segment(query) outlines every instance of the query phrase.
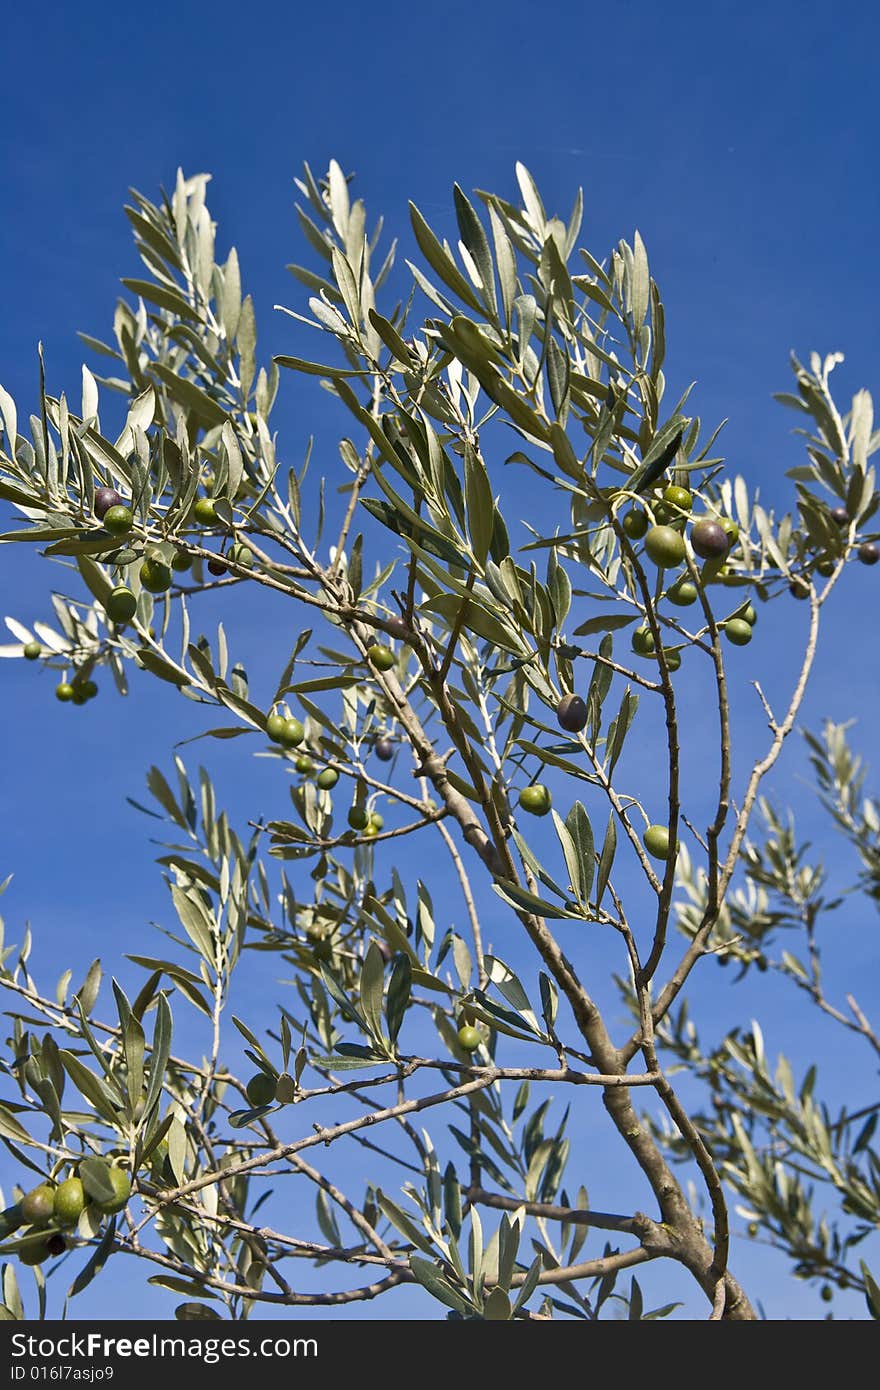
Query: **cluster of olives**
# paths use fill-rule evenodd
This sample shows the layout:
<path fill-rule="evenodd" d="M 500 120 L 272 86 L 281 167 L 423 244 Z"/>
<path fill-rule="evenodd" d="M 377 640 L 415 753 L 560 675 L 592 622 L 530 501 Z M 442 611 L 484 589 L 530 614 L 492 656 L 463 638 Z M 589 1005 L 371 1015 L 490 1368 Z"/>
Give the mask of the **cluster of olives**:
<path fill-rule="evenodd" d="M 655 523 L 651 525 L 645 509 L 634 507 L 622 519 L 624 534 L 631 540 L 645 540 L 645 551 L 656 565 L 666 568 L 675 567 L 682 563 L 687 552 L 683 533 L 684 525 L 692 510 L 694 498 L 688 489 L 670 483 L 651 500 Z M 692 524 L 691 541 L 695 553 L 704 560 L 723 561 L 739 536 L 738 526 L 729 518 L 714 519 L 705 515 Z"/>
<path fill-rule="evenodd" d="M 651 500 L 653 513 L 657 524 L 668 526 L 673 522 L 681 523 L 683 517 L 690 513 L 693 503 L 693 496 L 687 489 L 669 484 L 661 493 L 656 490 Z M 629 539 L 636 541 L 643 539 L 648 531 L 650 523 L 647 512 L 640 508 L 634 506 L 622 519 L 623 530 Z"/>
<path fill-rule="evenodd" d="M 583 731 L 588 721 L 588 711 L 585 701 L 576 693 L 567 693 L 559 701 L 556 708 L 557 720 L 561 728 L 567 732 L 578 733 Z M 521 808 L 530 814 L 541 816 L 548 814 L 552 805 L 552 796 L 548 787 L 540 783 L 533 783 L 519 791 L 518 802 Z"/>
<path fill-rule="evenodd" d="M 138 573 L 141 587 L 153 595 L 160 595 L 169 591 L 172 586 L 174 574 L 188 572 L 194 559 L 185 549 L 177 549 L 169 561 L 159 555 L 146 555 L 141 562 Z M 102 486 L 94 491 L 94 512 L 110 535 L 122 539 L 130 533 L 134 525 L 134 514 L 122 495 L 114 487 Z M 107 618 L 119 627 L 133 620 L 139 603 L 136 595 L 128 585 L 121 583 L 113 587 L 103 604 Z M 56 688 L 56 697 L 62 702 L 83 705 L 98 694 L 98 686 L 88 675 L 76 675 L 70 680 L 64 679 Z M 240 569 L 251 569 L 254 562 L 253 552 L 244 543 L 234 543 L 225 555 L 212 558 L 206 567 L 213 576 L 227 573 L 230 564 Z M 193 514 L 196 521 L 208 527 L 220 524 L 215 502 L 209 497 L 201 497 L 194 503 Z M 22 653 L 27 660 L 36 661 L 44 654 L 42 644 L 33 639 L 23 644 Z"/>
<path fill-rule="evenodd" d="M 683 530 L 685 519 L 692 510 L 693 496 L 687 489 L 669 484 L 654 502 L 655 525 L 651 525 L 644 509 L 633 508 L 623 517 L 622 528 L 630 540 L 644 540 L 645 550 L 651 560 L 661 568 L 675 568 L 685 560 L 686 550 Z M 703 516 L 692 524 L 690 535 L 693 551 L 700 559 L 721 566 L 739 537 L 739 527 L 729 518 Z M 667 593 L 670 600 L 684 606 L 695 601 L 696 591 L 691 581 L 680 581 Z M 855 549 L 856 559 L 871 567 L 880 561 L 880 546 L 866 540 Z M 851 519 L 845 506 L 829 507 L 829 517 L 839 526 L 849 525 Z M 819 574 L 827 576 L 834 572 L 835 561 L 831 556 L 819 558 L 816 568 Z M 807 598 L 808 590 L 804 583 L 796 580 L 789 586 L 796 597 Z M 750 639 L 744 635 L 740 646 Z M 722 571 L 718 577 L 726 578 Z"/>
<path fill-rule="evenodd" d="M 305 738 L 305 728 L 301 721 L 295 717 L 273 710 L 268 716 L 266 724 L 266 731 L 270 740 L 289 750 L 300 747 Z"/>
<path fill-rule="evenodd" d="M 184 550 L 177 550 L 169 563 L 159 556 L 146 556 L 140 565 L 139 576 L 142 587 L 154 595 L 165 593 L 171 588 L 174 572 L 184 573 L 191 568 L 193 557 Z M 116 489 L 103 486 L 95 491 L 94 511 L 110 534 L 122 538 L 132 530 L 134 523 L 133 512 Z M 230 563 L 241 569 L 251 569 L 254 562 L 253 553 L 247 545 L 236 542 L 224 556 L 217 556 L 208 561 L 207 568 L 212 575 L 218 576 L 227 573 Z M 133 593 L 126 586 L 120 586 L 111 593 L 107 614 L 115 623 L 125 623 L 133 617 L 137 605 Z M 197 524 L 211 529 L 221 524 L 215 501 L 210 497 L 199 497 L 194 504 L 192 514 Z"/>
<path fill-rule="evenodd" d="M 277 1076 L 264 1071 L 259 1071 L 252 1076 L 246 1085 L 245 1090 L 248 1101 L 255 1109 L 265 1107 L 275 1103 L 288 1104 L 296 1098 L 298 1083 L 289 1073 L 283 1072 Z"/>
<path fill-rule="evenodd" d="M 855 557 L 862 564 L 870 567 L 880 562 L 880 547 L 875 543 L 866 541 L 859 544 L 855 549 Z M 829 516 L 839 528 L 848 527 L 852 520 L 846 507 L 839 505 L 829 509 Z M 816 562 L 816 571 L 820 576 L 827 577 L 832 575 L 836 567 L 837 561 L 832 555 L 825 555 Z M 804 600 L 809 597 L 809 588 L 804 579 L 796 577 L 789 583 L 789 592 L 797 599 Z"/>
<path fill-rule="evenodd" d="M 98 686 L 86 671 L 75 674 L 71 680 L 66 679 L 59 683 L 55 691 L 56 697 L 60 702 L 83 705 L 98 695 Z M 23 645 L 22 654 L 26 660 L 37 661 L 43 654 L 42 643 L 32 639 Z M 98 499 L 104 494 L 112 494 L 112 498 L 121 500 L 121 496 L 112 489 L 98 489 L 96 493 L 96 512 L 98 508 Z M 112 503 L 107 500 L 107 508 L 98 514 L 105 516 L 114 510 Z M 125 512 L 131 517 L 130 509 L 122 507 L 115 510 Z"/>
<path fill-rule="evenodd" d="M 266 731 L 269 739 L 288 751 L 301 747 L 306 737 L 305 727 L 298 718 L 273 710 L 266 719 Z M 354 802 L 348 812 L 347 819 L 349 827 L 367 838 L 374 838 L 384 827 L 384 819 L 378 811 Z M 322 790 L 331 790 L 338 784 L 340 773 L 335 767 L 323 767 L 315 777 L 315 784 Z M 389 737 L 383 736 L 376 740 L 373 750 L 380 761 L 388 761 L 394 756 L 394 743 Z M 314 759 L 305 751 L 298 754 L 294 761 L 295 770 L 305 777 L 312 775 L 315 771 Z"/>
<path fill-rule="evenodd" d="M 131 1194 L 131 1183 L 128 1175 L 118 1166 L 106 1165 L 106 1175 L 114 1195 L 102 1201 L 91 1201 L 79 1176 L 73 1173 L 59 1183 L 44 1181 L 26 1193 L 17 1204 L 3 1213 L 4 1233 L 9 1234 L 24 1226 L 28 1228 L 26 1235 L 40 1238 L 24 1240 L 17 1252 L 21 1263 L 28 1265 L 39 1265 L 48 1258 L 64 1253 L 68 1243 L 61 1231 L 75 1227 L 88 1204 L 103 1215 L 116 1213 L 124 1208 Z"/>
<path fill-rule="evenodd" d="M 374 642 L 367 650 L 367 658 L 373 669 L 381 673 L 389 672 L 396 665 L 397 659 L 393 649 Z M 394 741 L 386 734 L 382 734 L 374 741 L 373 750 L 378 760 L 384 762 L 391 761 L 394 755 Z M 393 616 L 387 620 L 387 625 L 393 634 L 404 639 L 410 635 L 410 630 L 404 619 L 399 616 Z"/>
<path fill-rule="evenodd" d="M 752 639 L 753 629 L 758 619 L 757 611 L 751 601 L 741 605 L 731 617 L 718 624 L 728 641 L 737 646 L 747 645 Z M 656 644 L 654 636 L 649 627 L 644 625 L 634 630 L 631 641 L 633 651 L 640 656 L 656 657 Z M 695 601 L 696 589 L 692 584 L 680 582 L 667 592 L 667 599 L 682 606 Z M 676 670 L 682 664 L 679 650 L 663 648 L 669 670 Z M 693 596 L 682 594 L 681 590 L 690 590 Z"/>
<path fill-rule="evenodd" d="M 95 681 L 89 677 L 77 674 L 70 680 L 64 680 L 56 686 L 55 693 L 58 700 L 63 703 L 71 703 L 78 706 L 86 703 L 98 695 L 98 687 Z"/>
<path fill-rule="evenodd" d="M 692 511 L 693 497 L 687 489 L 668 484 L 654 508 L 656 523 L 650 526 L 645 510 L 633 508 L 623 519 L 623 530 L 630 539 L 644 539 L 646 555 L 660 568 L 677 568 L 685 559 L 687 550 L 683 529 L 684 518 Z M 733 519 L 704 516 L 693 522 L 690 535 L 692 549 L 696 555 L 712 567 L 705 577 L 724 577 L 718 570 L 739 538 L 739 529 Z M 753 605 L 749 602 L 719 626 L 733 645 L 746 645 L 750 640 L 757 615 Z M 687 607 L 698 601 L 698 588 L 690 578 L 683 576 L 672 582 L 665 596 L 674 606 Z M 656 657 L 656 642 L 649 628 L 643 625 L 633 633 L 632 648 L 639 656 Z M 663 649 L 668 669 L 677 670 L 681 663 L 681 654 L 676 648 Z"/>
<path fill-rule="evenodd" d="M 384 827 L 384 819 L 380 812 L 355 803 L 348 810 L 347 821 L 350 828 L 367 838 L 373 838 L 379 834 Z"/>
<path fill-rule="evenodd" d="M 394 755 L 394 743 L 388 736 L 381 736 L 374 742 L 373 750 L 378 760 L 385 762 L 390 761 Z M 319 772 L 315 780 L 318 787 L 329 790 L 337 784 L 340 775 L 337 769 L 332 767 L 326 767 Z M 315 764 L 311 756 L 307 753 L 300 753 L 294 761 L 295 770 L 304 776 L 310 776 L 315 770 Z"/>
<path fill-rule="evenodd" d="M 561 728 L 570 733 L 580 733 L 585 729 L 589 718 L 587 704 L 578 694 L 571 692 L 562 696 L 556 705 L 556 717 Z M 522 809 L 539 816 L 546 815 L 551 808 L 552 800 L 550 789 L 542 784 L 530 784 L 519 793 L 519 803 Z M 657 860 L 667 861 L 672 850 L 670 831 L 667 826 L 655 824 L 647 828 L 643 837 L 643 842 L 648 853 Z M 473 1046 L 478 1046 L 478 1036 Z"/>

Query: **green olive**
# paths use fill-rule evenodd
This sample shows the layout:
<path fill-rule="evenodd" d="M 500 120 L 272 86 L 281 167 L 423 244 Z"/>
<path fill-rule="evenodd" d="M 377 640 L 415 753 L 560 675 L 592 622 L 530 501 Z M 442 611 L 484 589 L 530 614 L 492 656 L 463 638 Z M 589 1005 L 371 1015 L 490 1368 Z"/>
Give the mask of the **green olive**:
<path fill-rule="evenodd" d="M 457 1040 L 460 1047 L 467 1052 L 473 1052 L 479 1047 L 482 1040 L 479 1031 L 471 1024 L 463 1024 L 459 1029 L 457 1035 Z"/>
<path fill-rule="evenodd" d="M 30 1225 L 45 1225 L 53 1216 L 55 1189 L 51 1184 L 44 1182 L 33 1188 L 21 1199 L 20 1206 L 21 1214 L 24 1222 Z"/>
<path fill-rule="evenodd" d="M 134 523 L 134 516 L 130 508 L 124 505 L 115 505 L 108 509 L 103 518 L 104 527 L 112 536 L 122 536 L 131 531 Z"/>
<path fill-rule="evenodd" d="M 648 827 L 643 835 L 643 842 L 647 851 L 653 858 L 664 861 L 669 860 L 671 844 L 669 828 L 665 825 L 655 824 Z"/>
<path fill-rule="evenodd" d="M 391 649 L 374 643 L 368 648 L 367 655 L 369 662 L 375 669 L 381 672 L 388 672 L 395 664 L 395 655 Z"/>
<path fill-rule="evenodd" d="M 70 1176 L 55 1189 L 54 1198 L 53 1215 L 61 1226 L 71 1226 L 76 1224 L 86 1205 L 86 1194 L 81 1180 L 76 1176 Z"/>
<path fill-rule="evenodd" d="M 685 558 L 686 548 L 683 536 L 669 525 L 655 525 L 648 531 L 645 541 L 645 549 L 650 558 L 660 567 L 670 568 L 679 565 Z"/>
<path fill-rule="evenodd" d="M 533 784 L 522 789 L 519 794 L 519 804 L 525 812 L 538 816 L 544 816 L 551 810 L 551 793 L 545 785 L 539 784 Z"/>
<path fill-rule="evenodd" d="M 129 1200 L 131 1193 L 131 1182 L 129 1176 L 121 1168 L 114 1166 L 108 1166 L 108 1176 L 114 1192 L 113 1197 L 95 1203 L 99 1210 L 109 1215 L 121 1211 Z"/>

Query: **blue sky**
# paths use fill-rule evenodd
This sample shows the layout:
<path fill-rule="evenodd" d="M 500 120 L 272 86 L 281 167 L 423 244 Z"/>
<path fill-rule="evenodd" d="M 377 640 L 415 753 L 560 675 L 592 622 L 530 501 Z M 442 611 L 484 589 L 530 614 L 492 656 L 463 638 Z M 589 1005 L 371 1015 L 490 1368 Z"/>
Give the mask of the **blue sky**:
<path fill-rule="evenodd" d="M 152 198 L 177 170 L 213 172 L 209 203 L 220 225 L 219 251 L 235 243 L 257 308 L 261 353 L 309 350 L 273 303 L 302 307 L 303 294 L 283 266 L 305 255 L 293 214 L 293 180 L 304 158 L 320 173 L 332 156 L 357 175 L 357 190 L 412 254 L 405 207 L 412 198 L 439 232 L 455 239 L 451 183 L 514 195 L 513 162 L 525 161 L 551 208 L 566 214 L 579 184 L 585 190 L 584 242 L 600 257 L 638 225 L 666 303 L 670 388 L 698 380 L 697 410 L 708 423 L 730 417 L 722 442 L 730 463 L 775 502 L 787 496 L 783 471 L 800 458 L 789 416 L 769 396 L 789 386 L 788 352 L 841 350 L 847 358 L 835 375 L 841 400 L 880 376 L 876 319 L 880 266 L 873 251 L 880 201 L 876 152 L 875 61 L 880 23 L 868 5 L 791 4 L 507 3 L 311 7 L 167 4 L 50 6 L 40 14 L 19 6 L 4 19 L 0 249 L 0 379 L 25 414 L 36 406 L 36 343 L 44 341 L 50 390 L 77 397 L 82 351 L 76 329 L 107 337 L 120 275 L 139 273 L 121 207 L 131 184 Z M 0 668 L 0 709 L 8 736 L 0 798 L 4 872 L 17 874 L 3 907 L 13 939 L 29 917 L 52 967 L 152 945 L 146 922 L 165 913 L 165 896 L 150 861 L 149 824 L 126 806 L 151 761 L 167 767 L 172 743 L 202 727 L 194 710 L 165 687 L 139 680 L 126 703 L 108 693 L 82 711 L 56 705 L 49 678 L 11 661 Z M 875 619 L 878 572 L 856 568 L 831 607 L 827 644 L 804 719 L 860 717 L 859 746 L 877 765 Z M 327 458 L 336 457 L 331 420 L 319 390 L 288 377 L 274 418 L 295 458 L 313 428 Z M 59 577 L 35 556 L 8 548 L 0 551 L 4 612 L 38 617 Z M 248 761 L 240 746 L 200 745 L 229 797 L 250 815 L 272 797 L 265 766 Z M 781 689 L 803 614 L 768 611 L 747 670 Z M 736 1252 L 773 1316 L 817 1316 L 818 1299 L 783 1280 L 783 1267 Z M 281 609 L 252 615 L 238 598 L 228 620 L 238 619 L 252 675 L 275 672 Z M 831 978 L 845 990 L 875 961 L 876 921 L 854 923 Z M 137 1277 L 87 1293 L 81 1312 L 129 1312 Z M 751 714 L 744 665 L 739 692 L 744 749 L 760 748 L 763 725 Z M 794 748 L 776 782 L 781 800 L 801 797 L 802 753 Z M 791 1049 L 810 1035 L 810 1019 L 792 1008 L 791 1031 L 774 1044 Z M 726 984 L 712 1004 L 731 1022 L 745 1002 Z M 702 707 L 696 694 L 687 705 L 696 747 L 702 737 Z M 774 1007 L 765 991 L 747 1009 Z M 604 1174 L 589 1184 L 598 1207 Z"/>

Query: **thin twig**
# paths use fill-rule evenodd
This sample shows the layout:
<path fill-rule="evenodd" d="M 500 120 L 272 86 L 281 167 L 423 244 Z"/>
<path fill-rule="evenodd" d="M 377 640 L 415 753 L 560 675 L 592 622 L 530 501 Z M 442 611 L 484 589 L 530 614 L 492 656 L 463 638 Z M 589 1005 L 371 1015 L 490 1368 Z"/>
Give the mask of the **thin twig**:
<path fill-rule="evenodd" d="M 512 1212 L 523 1210 L 529 1215 L 546 1220 L 563 1222 L 581 1226 L 614 1231 L 627 1234 L 638 1234 L 635 1218 L 589 1210 L 557 1206 L 549 1203 L 533 1202 L 508 1197 L 479 1188 L 466 1190 L 463 1194 L 472 1205 L 479 1205 Z"/>

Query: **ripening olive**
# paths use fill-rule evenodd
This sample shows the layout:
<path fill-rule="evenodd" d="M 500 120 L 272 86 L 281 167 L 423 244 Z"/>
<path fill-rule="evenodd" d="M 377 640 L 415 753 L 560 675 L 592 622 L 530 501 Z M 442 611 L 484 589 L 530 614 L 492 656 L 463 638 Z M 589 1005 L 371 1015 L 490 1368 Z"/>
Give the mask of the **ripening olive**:
<path fill-rule="evenodd" d="M 96 516 L 103 521 L 107 513 L 112 508 L 124 505 L 124 497 L 113 487 L 100 487 L 95 490 L 94 499 L 94 511 Z"/>
<path fill-rule="evenodd" d="M 49 1257 L 48 1242 L 44 1239 L 24 1242 L 17 1252 L 19 1260 L 24 1266 L 35 1266 L 40 1264 Z"/>
<path fill-rule="evenodd" d="M 249 547 L 242 543 L 237 543 L 230 548 L 228 555 L 229 561 L 235 564 L 240 568 L 249 569 L 253 567 L 254 561 L 253 553 Z"/>
<path fill-rule="evenodd" d="M 880 547 L 873 543 L 869 542 L 863 542 L 858 548 L 856 553 L 859 561 L 866 566 L 875 566 L 880 560 Z"/>
<path fill-rule="evenodd" d="M 568 693 L 559 700 L 556 709 L 557 720 L 561 728 L 572 733 L 579 733 L 586 727 L 588 720 L 588 713 L 586 704 L 582 697 L 573 693 Z"/>
<path fill-rule="evenodd" d="M 731 539 L 724 527 L 719 523 L 708 518 L 704 518 L 695 523 L 691 532 L 691 541 L 694 551 L 700 558 L 708 560 L 717 560 L 725 558 L 731 546 Z"/>

